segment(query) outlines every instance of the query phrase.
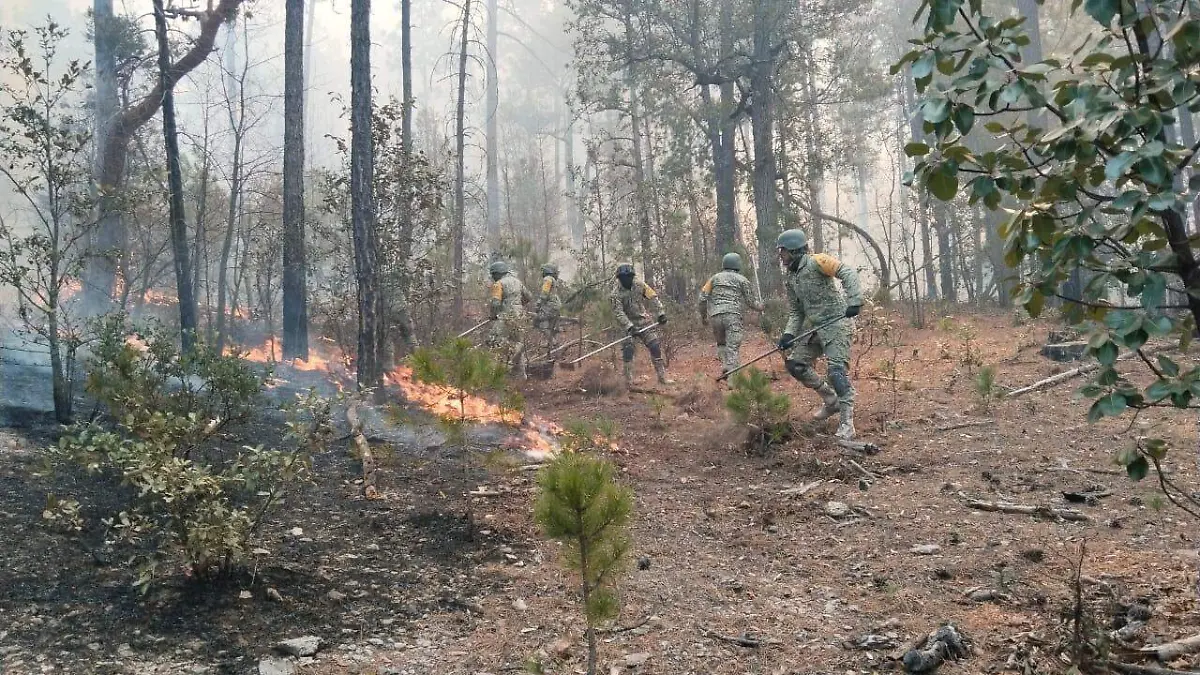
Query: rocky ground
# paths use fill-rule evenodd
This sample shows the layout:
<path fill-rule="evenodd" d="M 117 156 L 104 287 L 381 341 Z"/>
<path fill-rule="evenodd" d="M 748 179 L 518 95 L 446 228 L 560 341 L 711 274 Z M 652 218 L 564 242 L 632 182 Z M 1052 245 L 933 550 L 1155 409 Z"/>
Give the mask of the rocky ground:
<path fill-rule="evenodd" d="M 1199 489 L 1194 416 L 1165 410 L 1088 425 L 1085 403 L 1072 398 L 1080 379 L 1011 400 L 985 402 L 974 389 L 974 371 L 994 364 L 1000 387 L 1017 388 L 1071 367 L 1038 355 L 1050 324 L 1013 325 L 1011 317 L 961 316 L 918 331 L 899 319 L 864 332 L 854 370 L 859 393 L 859 433 L 882 448 L 874 454 L 847 451 L 813 428 L 769 454 L 746 453 L 721 407 L 711 346 L 676 334 L 672 370 L 679 384 L 599 396 L 603 371 L 571 371 L 525 387 L 530 410 L 550 419 L 607 418 L 621 430 L 611 457 L 636 495 L 635 558 L 622 582 L 623 614 L 600 644 L 605 674 L 868 673 L 898 667 L 897 657 L 943 623 L 951 621 L 967 642 L 959 660 L 940 667 L 942 673 L 1065 673 L 1077 615 L 1085 638 L 1104 637 L 1115 660 L 1153 665 L 1135 649 L 1198 634 L 1196 521 L 1163 499 L 1151 479 L 1132 483 L 1112 460 L 1136 435 L 1153 433 L 1172 439 L 1171 478 L 1191 490 Z M 142 598 L 129 589 L 130 571 L 91 545 L 50 532 L 39 521 L 49 485 L 30 476 L 50 429 L 35 424 L 5 431 L 0 444 L 0 659 L 3 673 L 491 673 L 518 672 L 534 660 L 550 673 L 582 673 L 581 615 L 556 545 L 541 538 L 531 520 L 534 475 L 516 462 L 492 462 L 482 441 L 468 453 L 435 443 L 399 442 L 381 458 L 379 500 L 362 500 L 358 465 L 341 442 L 317 459 L 318 483 L 280 512 L 254 573 L 200 590 L 176 580 Z M 777 390 L 795 394 L 794 418 L 802 419 L 814 400 L 769 359 Z M 977 501 L 1043 507 L 1031 514 L 990 512 L 970 506 Z M 276 644 L 309 635 L 312 643 L 288 657 Z M 1156 665 L 1183 669 L 1200 664 L 1192 655 Z M 745 354 L 766 350 L 765 338 L 755 336 Z"/>

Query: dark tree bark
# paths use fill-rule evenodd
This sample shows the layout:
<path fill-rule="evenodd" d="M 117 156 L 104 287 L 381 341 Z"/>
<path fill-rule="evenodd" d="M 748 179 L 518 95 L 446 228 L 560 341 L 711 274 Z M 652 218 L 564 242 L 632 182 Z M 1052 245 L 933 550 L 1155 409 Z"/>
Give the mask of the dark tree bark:
<path fill-rule="evenodd" d="M 720 255 L 733 250 L 739 240 L 736 206 L 737 196 L 736 173 L 736 132 L 740 113 L 734 114 L 735 87 L 731 78 L 725 77 L 720 85 L 721 98 L 724 110 L 717 113 L 716 118 L 720 146 L 714 157 L 714 174 L 717 190 L 717 215 L 718 219 L 715 254 Z M 732 17 L 733 3 L 721 1 L 719 12 L 719 29 L 722 36 L 721 45 L 721 59 L 730 58 L 734 50 Z M 702 92 L 707 93 L 707 85 Z"/>
<path fill-rule="evenodd" d="M 97 171 L 95 179 L 100 197 L 97 207 L 97 223 L 90 241 L 88 263 L 84 275 L 84 286 L 93 299 L 91 306 L 101 308 L 111 303 L 117 275 L 128 246 L 128 235 L 119 211 L 119 195 L 124 187 L 129 143 L 136 132 L 158 112 L 168 91 L 183 77 L 203 62 L 212 51 L 220 27 L 234 17 L 243 0 L 220 0 L 214 8 L 192 13 L 199 21 L 201 30 L 189 50 L 174 63 L 159 68 L 161 72 L 157 84 L 141 99 L 113 116 L 102 143 L 97 143 Z"/>
<path fill-rule="evenodd" d="M 780 289 L 781 279 L 774 244 L 779 232 L 779 208 L 776 180 L 778 170 L 774 150 L 774 120 L 773 79 L 775 64 L 772 41 L 777 20 L 776 4 L 767 0 L 755 0 L 753 26 L 753 46 L 754 60 L 750 79 L 751 101 L 751 118 L 754 151 L 753 184 L 756 218 L 756 231 L 760 289 L 765 294 L 771 294 Z"/>
<path fill-rule="evenodd" d="M 803 79 L 806 102 L 803 118 L 806 125 L 805 138 L 805 147 L 807 156 L 805 160 L 807 189 L 809 206 L 817 212 L 821 212 L 821 189 L 824 177 L 824 167 L 816 142 L 819 131 L 819 118 L 817 112 L 817 96 L 813 73 L 814 63 L 811 52 L 811 46 L 806 46 L 803 55 L 805 59 L 805 72 Z M 812 243 L 811 248 L 813 252 L 824 252 L 825 246 L 823 221 L 819 216 L 813 215 L 809 234 Z"/>
<path fill-rule="evenodd" d="M 377 247 L 373 185 L 372 101 L 370 55 L 370 0 L 351 0 L 351 167 L 350 171 L 351 209 L 359 315 L 357 355 L 357 382 L 361 388 L 378 387 L 382 378 L 380 367 L 380 288 L 377 264 Z"/>
<path fill-rule="evenodd" d="M 646 171 L 642 148 L 643 130 L 637 79 L 632 50 L 633 42 L 636 38 L 632 21 L 632 8 L 627 5 L 624 17 L 626 44 L 629 51 L 627 58 L 626 84 L 629 90 L 629 113 L 632 133 L 631 146 L 634 166 L 636 219 L 643 267 L 643 278 L 650 284 L 657 284 L 656 268 L 654 257 Z"/>
<path fill-rule="evenodd" d="M 173 94 L 174 83 L 170 81 L 171 68 L 166 19 L 162 0 L 153 0 L 153 4 L 158 52 L 159 84 L 162 94 L 161 104 L 168 173 L 170 225 L 176 279 L 182 350 L 187 354 L 194 350 L 197 335 L 196 306 L 193 291 L 184 208 L 182 183 Z"/>
<path fill-rule="evenodd" d="M 485 103 L 486 107 L 486 126 L 485 135 L 487 212 L 486 216 L 487 238 L 494 250 L 498 250 L 500 239 L 500 198 L 498 168 L 498 84 L 497 61 L 498 13 L 497 0 L 487 0 L 486 54 L 487 75 Z"/>
<path fill-rule="evenodd" d="M 100 149 L 106 146 L 120 106 L 116 68 L 115 22 L 112 0 L 93 0 L 95 76 L 95 126 L 94 143 Z M 115 186 L 104 184 L 100 179 L 103 174 L 103 166 L 98 152 L 93 172 L 96 194 L 102 215 L 116 214 Z M 117 259 L 110 257 L 106 260 L 96 259 L 88 262 L 96 273 L 102 265 L 115 282 Z M 114 289 L 109 285 L 94 289 L 89 285 L 97 282 L 99 277 L 94 274 L 86 278 L 89 293 L 95 296 L 104 295 L 110 298 Z M 92 255 L 110 252 L 114 243 L 104 238 L 98 237 L 92 240 Z M 110 222 L 100 224 L 101 231 L 106 224 L 113 234 L 120 223 Z"/>
<path fill-rule="evenodd" d="M 283 308 L 282 355 L 284 359 L 309 359 L 307 308 L 304 183 L 305 133 L 303 75 L 304 0 L 286 0 L 285 11 L 283 197 L 283 243 L 282 298 Z"/>
<path fill-rule="evenodd" d="M 463 296 L 464 241 L 465 225 L 465 88 L 467 72 L 471 0 L 465 0 L 463 6 L 459 60 L 455 138 L 456 144 L 456 174 L 454 192 L 454 220 L 452 228 L 454 291 L 453 309 L 456 326 L 461 323 L 464 311 Z"/>

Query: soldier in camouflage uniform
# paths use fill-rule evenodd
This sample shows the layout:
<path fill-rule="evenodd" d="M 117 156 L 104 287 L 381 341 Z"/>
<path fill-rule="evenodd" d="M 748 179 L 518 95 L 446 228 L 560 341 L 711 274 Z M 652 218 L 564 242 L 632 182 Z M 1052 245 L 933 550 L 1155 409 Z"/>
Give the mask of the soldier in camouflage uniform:
<path fill-rule="evenodd" d="M 714 274 L 702 287 L 699 298 L 699 308 L 702 322 L 707 325 L 711 322 L 717 345 L 717 355 L 722 367 L 722 374 L 740 366 L 740 347 L 743 341 L 743 307 L 748 305 L 757 312 L 763 312 L 763 306 L 751 282 L 739 272 L 742 265 L 740 254 L 728 253 L 723 258 L 723 271 Z"/>
<path fill-rule="evenodd" d="M 824 403 L 813 416 L 818 422 L 838 413 L 841 421 L 835 435 L 846 440 L 853 438 L 855 432 L 853 420 L 854 392 L 848 374 L 851 328 L 850 321 L 838 321 L 820 330 L 803 342 L 796 342 L 795 336 L 813 327 L 837 318 L 851 318 L 859 314 L 863 302 L 858 274 L 854 269 L 825 254 L 809 254 L 806 235 L 799 229 L 783 231 L 777 240 L 778 253 L 786 271 L 785 283 L 791 310 L 787 327 L 777 346 L 785 351 L 785 362 L 788 372 L 797 380 L 820 394 Z M 822 380 L 811 366 L 820 355 L 826 356 L 828 365 L 826 382 Z M 834 280 L 842 282 L 840 290 Z"/>
<path fill-rule="evenodd" d="M 489 265 L 489 271 L 493 281 L 491 288 L 489 304 L 490 316 L 493 321 L 488 338 L 488 345 L 506 363 L 512 368 L 514 373 L 524 380 L 527 376 L 526 369 L 525 338 L 529 320 L 524 306 L 532 302 L 532 296 L 522 283 L 511 271 L 507 263 L 500 260 Z"/>
<path fill-rule="evenodd" d="M 552 351 L 562 307 L 562 300 L 560 296 L 561 282 L 558 277 L 559 271 L 558 267 L 550 262 L 541 267 L 543 278 L 541 289 L 535 305 L 536 326 L 542 333 L 547 353 Z"/>
<path fill-rule="evenodd" d="M 616 320 L 631 336 L 641 329 L 651 324 L 650 315 L 645 311 L 644 302 L 648 302 L 654 311 L 658 325 L 666 324 L 667 316 L 663 304 L 655 291 L 643 281 L 635 278 L 635 272 L 632 264 L 620 264 L 615 272 L 617 281 L 610 293 L 610 301 Z M 659 384 L 674 384 L 667 378 L 657 330 L 651 329 L 636 335 L 649 349 Z M 632 384 L 634 349 L 633 339 L 622 343 L 623 374 L 627 386 Z"/>

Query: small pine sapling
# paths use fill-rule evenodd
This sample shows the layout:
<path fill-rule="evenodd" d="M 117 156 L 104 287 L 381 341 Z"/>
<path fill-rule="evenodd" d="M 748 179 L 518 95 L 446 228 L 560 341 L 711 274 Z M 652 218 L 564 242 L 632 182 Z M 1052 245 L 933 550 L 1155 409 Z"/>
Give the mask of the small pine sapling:
<path fill-rule="evenodd" d="M 617 616 L 619 604 L 613 585 L 617 573 L 622 569 L 630 545 L 625 530 L 632 512 L 633 500 L 632 492 L 615 481 L 615 469 L 611 463 L 581 453 L 563 452 L 541 470 L 538 479 L 539 490 L 535 508 L 535 518 L 545 535 L 563 543 L 566 548 L 565 564 L 579 574 L 588 649 L 587 674 L 596 675 L 597 665 L 596 626 Z"/>
<path fill-rule="evenodd" d="M 982 412 L 986 413 L 990 412 L 991 405 L 998 397 L 998 390 L 996 382 L 996 367 L 993 365 L 987 365 L 980 368 L 976 374 L 974 380 L 975 390 Z"/>
<path fill-rule="evenodd" d="M 771 389 L 769 378 L 761 371 L 754 368 L 749 368 L 734 375 L 731 379 L 731 392 L 726 399 L 726 407 L 732 414 L 736 422 L 749 428 L 752 432 L 752 446 L 760 451 L 764 451 L 777 444 L 786 440 L 791 434 L 791 427 L 787 419 L 791 401 L 786 395 L 774 393 Z"/>

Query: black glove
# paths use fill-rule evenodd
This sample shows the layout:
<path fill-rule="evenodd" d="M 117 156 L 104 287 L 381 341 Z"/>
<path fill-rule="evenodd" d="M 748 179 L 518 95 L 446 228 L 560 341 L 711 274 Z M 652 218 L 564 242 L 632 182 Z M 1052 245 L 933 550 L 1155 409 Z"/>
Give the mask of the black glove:
<path fill-rule="evenodd" d="M 661 325 L 665 325 L 667 322 L 667 316 L 664 312 L 664 314 L 660 314 L 657 318 L 657 322 Z"/>
<path fill-rule="evenodd" d="M 858 316 L 861 310 L 861 305 L 851 305 L 846 307 L 845 314 L 845 318 L 852 318 Z"/>
<path fill-rule="evenodd" d="M 779 349 L 784 350 L 791 348 L 795 340 L 795 336 L 789 333 L 785 333 L 778 342 Z"/>
<path fill-rule="evenodd" d="M 630 337 L 634 336 L 638 331 L 638 327 L 632 323 L 627 330 Z"/>

